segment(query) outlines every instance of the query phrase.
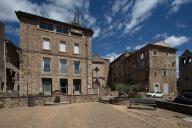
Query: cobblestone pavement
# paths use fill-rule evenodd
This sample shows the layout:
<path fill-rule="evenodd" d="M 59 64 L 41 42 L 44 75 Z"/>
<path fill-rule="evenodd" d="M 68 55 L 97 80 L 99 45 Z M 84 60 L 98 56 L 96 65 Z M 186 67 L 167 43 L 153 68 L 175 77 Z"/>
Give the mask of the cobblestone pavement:
<path fill-rule="evenodd" d="M 18 108 L 14 108 L 0 109 L 0 128 L 167 128 L 171 127 L 171 126 L 175 128 L 192 126 L 192 123 L 185 122 L 180 118 L 176 118 L 173 120 L 174 117 L 167 119 L 167 116 L 163 117 L 165 115 L 160 115 L 158 114 L 164 112 L 164 110 L 157 110 L 157 112 L 150 110 L 145 111 L 143 110 L 131 109 L 127 109 L 126 106 L 118 106 L 106 104 L 98 103 L 84 103 L 72 104 L 61 106 L 42 106 L 32 108 L 24 107 Z M 171 111 L 170 114 L 174 115 Z"/>

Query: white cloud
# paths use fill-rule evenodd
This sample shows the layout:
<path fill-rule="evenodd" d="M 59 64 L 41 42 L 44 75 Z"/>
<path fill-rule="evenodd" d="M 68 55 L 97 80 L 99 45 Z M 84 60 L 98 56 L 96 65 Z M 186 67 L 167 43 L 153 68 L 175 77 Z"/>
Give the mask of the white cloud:
<path fill-rule="evenodd" d="M 90 15 L 89 10 L 89 0 L 77 0 L 79 1 L 73 0 L 47 0 L 43 3 L 41 4 L 37 4 L 31 1 L 27 0 L 7 0 L 5 1 L 0 1 L 0 20 L 5 21 L 11 21 L 16 22 L 18 21 L 16 15 L 15 16 L 15 11 L 19 10 L 35 14 L 60 21 L 69 22 L 73 21 L 74 15 L 77 11 L 77 10 L 81 10 L 79 11 L 81 18 L 83 18 L 84 23 L 87 27 L 91 27 L 95 26 L 96 20 L 93 16 Z"/>
<path fill-rule="evenodd" d="M 171 5 L 171 8 L 170 13 L 174 13 L 178 11 L 179 11 L 180 7 L 185 4 L 191 3 L 192 1 L 192 0 L 174 0 Z"/>
<path fill-rule="evenodd" d="M 191 39 L 189 37 L 183 36 L 177 36 L 174 35 L 167 37 L 164 41 L 170 45 L 170 47 L 174 47 L 182 45 L 190 41 Z"/>
<path fill-rule="evenodd" d="M 112 17 L 105 15 L 105 17 L 108 25 L 109 24 L 110 24 L 112 20 Z"/>
<path fill-rule="evenodd" d="M 104 56 L 104 58 L 106 58 L 110 60 L 110 62 L 111 62 L 121 55 L 120 53 L 119 53 L 114 52 L 110 53 Z"/>
<path fill-rule="evenodd" d="M 150 16 L 151 16 L 151 12 L 153 8 L 154 9 L 159 4 L 163 1 L 161 0 L 140 0 L 136 1 L 132 9 L 131 18 L 131 20 L 126 24 L 125 33 L 127 33 L 131 31 L 133 29 L 139 24 L 145 20 Z"/>
<path fill-rule="evenodd" d="M 112 14 L 114 15 L 121 10 L 125 13 L 125 11 L 126 13 L 131 6 L 132 2 L 133 1 L 123 0 L 117 0 L 113 3 L 112 8 Z"/>
<path fill-rule="evenodd" d="M 184 23 L 180 22 L 176 22 L 177 29 L 178 28 L 185 28 L 186 26 Z"/>
<path fill-rule="evenodd" d="M 168 37 L 168 35 L 165 31 L 165 33 L 157 34 L 152 38 L 155 39 L 159 39 L 163 38 L 164 39 Z"/>
<path fill-rule="evenodd" d="M 65 22 L 69 22 L 73 21 L 74 17 L 74 15 L 79 9 L 80 16 L 82 20 L 81 23 L 84 26 L 91 28 L 95 31 L 95 36 L 93 37 L 97 37 L 102 29 L 96 24 L 96 18 L 92 16 L 89 12 L 90 1 L 88 0 L 77 0 L 79 1 L 73 0 L 47 0 L 43 3 L 41 4 L 37 4 L 31 1 L 27 0 L 7 0 L 5 1 L 0 1 L 0 20 L 4 21 L 13 22 L 18 22 L 18 20 L 16 16 L 15 11 L 19 11 L 18 10 L 34 14 L 42 16 L 60 21 Z M 93 29 L 97 28 L 96 29 L 96 30 Z"/>
<path fill-rule="evenodd" d="M 126 50 L 129 51 L 131 48 L 131 46 L 126 46 Z"/>
<path fill-rule="evenodd" d="M 99 36 L 101 31 L 101 29 L 99 28 L 94 28 L 94 33 L 93 38 L 95 38 Z"/>
<path fill-rule="evenodd" d="M 137 50 L 145 46 L 147 44 L 139 44 L 137 45 L 132 49 Z"/>

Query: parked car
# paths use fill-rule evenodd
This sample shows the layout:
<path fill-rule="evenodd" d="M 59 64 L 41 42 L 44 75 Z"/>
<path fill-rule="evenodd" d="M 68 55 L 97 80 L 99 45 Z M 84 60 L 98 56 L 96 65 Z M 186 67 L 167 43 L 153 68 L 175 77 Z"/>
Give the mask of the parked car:
<path fill-rule="evenodd" d="M 161 98 L 163 97 L 163 93 L 161 92 L 156 92 L 152 91 L 147 93 L 146 94 L 147 97 L 151 97 L 156 98 L 154 97 Z"/>
<path fill-rule="evenodd" d="M 183 104 L 192 105 L 192 92 L 188 91 L 186 91 L 184 92 L 180 95 L 175 98 L 174 102 Z"/>

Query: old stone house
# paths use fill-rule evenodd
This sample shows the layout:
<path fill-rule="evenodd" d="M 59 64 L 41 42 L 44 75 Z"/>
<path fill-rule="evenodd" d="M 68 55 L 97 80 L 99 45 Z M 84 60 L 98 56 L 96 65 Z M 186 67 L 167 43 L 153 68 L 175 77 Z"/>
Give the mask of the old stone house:
<path fill-rule="evenodd" d="M 171 93 L 172 94 L 176 92 L 176 49 L 174 48 L 170 48 L 166 43 L 162 42 L 152 44 L 148 44 L 142 48 L 138 50 L 131 52 L 125 53 L 128 55 L 122 59 L 115 60 L 111 63 L 110 68 L 110 74 L 114 76 L 119 76 L 124 75 L 124 77 L 111 77 L 111 84 L 117 83 L 136 84 L 140 84 L 141 86 L 141 91 L 147 91 L 151 90 L 156 91 L 160 91 L 167 95 Z M 114 65 L 118 65 L 114 67 Z M 116 72 L 115 74 L 113 73 Z"/>
<path fill-rule="evenodd" d="M 0 22 L 0 92 L 18 92 L 19 90 L 19 73 L 20 49 L 10 40 L 6 38 L 4 34 L 5 34 L 5 29 L 4 24 Z"/>
<path fill-rule="evenodd" d="M 110 86 L 110 84 L 119 83 L 125 83 L 125 58 L 126 58 L 132 53 L 130 52 L 126 52 L 122 54 L 117 58 L 113 61 L 111 63 L 109 69 L 109 75 L 108 82 Z"/>
<path fill-rule="evenodd" d="M 93 66 L 92 70 L 93 80 L 93 84 L 94 88 L 98 88 L 96 86 L 102 87 L 103 88 L 107 86 L 108 74 L 109 70 L 110 60 L 102 58 L 101 56 L 94 56 L 92 60 L 92 68 Z"/>
<path fill-rule="evenodd" d="M 192 92 L 192 52 L 188 50 L 185 50 L 183 54 L 179 57 L 179 77 L 178 88 L 180 92 L 187 90 L 191 90 Z"/>
<path fill-rule="evenodd" d="M 73 95 L 86 94 L 91 93 L 92 89 L 92 42 L 93 30 L 80 26 L 78 17 L 75 17 L 74 22 L 68 23 L 62 22 L 31 14 L 25 12 L 17 11 L 16 14 L 20 22 L 20 46 L 22 50 L 22 60 L 20 66 L 20 94 L 24 94 L 24 95 L 32 93 L 33 94 L 43 93 L 46 95 L 50 95 L 56 90 L 60 90 L 64 94 L 69 95 Z"/>

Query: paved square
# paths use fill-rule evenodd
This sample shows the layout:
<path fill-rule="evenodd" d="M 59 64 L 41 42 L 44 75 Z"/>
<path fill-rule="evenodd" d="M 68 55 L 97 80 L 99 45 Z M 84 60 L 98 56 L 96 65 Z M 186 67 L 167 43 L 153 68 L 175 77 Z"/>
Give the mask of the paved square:
<path fill-rule="evenodd" d="M 94 103 L 84 103 L 72 104 L 61 106 L 40 106 L 32 108 L 25 107 L 19 108 L 14 108 L 0 109 L 0 128 L 14 128 L 18 127 L 19 128 L 174 128 L 184 127 L 189 128 L 192 126 L 192 123 L 186 122 L 180 118 L 168 117 L 163 118 L 161 113 L 165 110 L 156 110 L 158 111 L 148 110 L 146 111 L 134 109 L 128 109 L 124 106 L 118 106 L 106 104 L 98 103 Z M 172 116 L 175 114 L 171 111 Z"/>

